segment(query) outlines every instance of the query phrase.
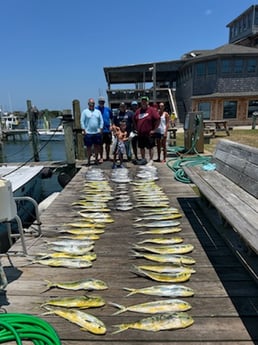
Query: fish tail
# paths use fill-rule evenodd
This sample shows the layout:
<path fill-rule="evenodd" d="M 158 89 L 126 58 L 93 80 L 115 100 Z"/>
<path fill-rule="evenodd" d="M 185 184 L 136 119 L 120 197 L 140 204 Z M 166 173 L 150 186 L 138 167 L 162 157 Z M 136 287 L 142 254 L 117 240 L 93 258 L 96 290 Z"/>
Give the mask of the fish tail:
<path fill-rule="evenodd" d="M 134 257 L 142 257 L 142 255 L 136 251 L 132 250 L 132 253 Z"/>
<path fill-rule="evenodd" d="M 136 289 L 124 287 L 123 289 L 127 291 L 129 291 L 129 293 L 125 296 L 127 297 L 132 296 L 130 295 L 136 294 Z"/>
<path fill-rule="evenodd" d="M 57 285 L 55 285 L 55 284 L 48 280 L 45 280 L 45 281 L 47 284 L 47 289 L 49 289 Z"/>
<path fill-rule="evenodd" d="M 119 325 L 114 325 L 112 326 L 117 328 L 116 330 L 112 332 L 112 334 L 116 334 L 126 330 L 130 327 L 129 326 L 128 324 L 117 324 Z"/>
<path fill-rule="evenodd" d="M 126 307 L 122 305 L 116 303 L 110 302 L 109 304 L 117 308 L 118 308 L 120 309 L 111 315 L 117 315 L 126 311 Z"/>

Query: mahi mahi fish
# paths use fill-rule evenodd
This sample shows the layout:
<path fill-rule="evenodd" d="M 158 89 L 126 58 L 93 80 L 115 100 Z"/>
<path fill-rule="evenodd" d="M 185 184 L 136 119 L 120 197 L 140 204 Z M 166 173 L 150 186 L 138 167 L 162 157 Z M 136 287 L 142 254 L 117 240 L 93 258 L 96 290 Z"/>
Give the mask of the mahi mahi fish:
<path fill-rule="evenodd" d="M 132 272 L 140 276 L 142 276 L 147 277 L 155 281 L 162 282 L 172 282 L 174 283 L 179 282 L 183 282 L 187 281 L 191 277 L 191 273 L 187 272 L 164 273 L 158 273 L 151 271 L 146 271 L 135 266 Z"/>
<path fill-rule="evenodd" d="M 167 263 L 186 264 L 194 264 L 196 261 L 190 256 L 186 255 L 182 255 L 172 254 L 174 255 L 168 254 L 162 254 L 148 253 L 142 252 L 144 253 L 140 253 L 136 251 L 133 251 L 133 255 L 136 257 L 144 257 L 145 259 L 157 262 L 163 263 Z"/>
<path fill-rule="evenodd" d="M 42 265 L 56 267 L 76 268 L 85 268 L 90 267 L 92 266 L 92 262 L 88 260 L 77 259 L 67 258 L 63 258 L 55 259 L 57 258 L 51 259 L 53 258 L 49 259 L 45 259 L 33 260 L 32 263 L 38 263 Z"/>
<path fill-rule="evenodd" d="M 150 252 L 158 254 L 183 254 L 190 253 L 194 248 L 194 246 L 190 244 L 179 244 L 158 246 L 144 245 L 138 245 L 136 244 L 132 247 L 135 249 L 139 251 L 143 250 L 144 251 Z"/>
<path fill-rule="evenodd" d="M 136 222 L 137 222 L 149 220 L 170 220 L 177 219 L 182 217 L 182 215 L 178 213 L 173 213 L 175 214 L 156 214 L 140 217 L 137 218 L 133 221 Z"/>
<path fill-rule="evenodd" d="M 95 229 L 76 228 L 76 227 L 72 229 L 63 229 L 58 231 L 61 233 L 69 233 L 75 235 L 90 235 L 101 234 L 105 232 L 105 230 L 103 229 Z"/>
<path fill-rule="evenodd" d="M 108 303 L 111 305 L 115 307 L 121 309 L 114 313 L 112 314 L 115 315 L 128 311 L 130 311 L 140 313 L 146 313 L 153 314 L 167 312 L 173 312 L 186 311 L 191 309 L 191 305 L 189 303 L 179 299 L 166 299 L 164 300 L 160 300 L 149 302 L 134 305 L 130 306 L 126 306 L 115 303 Z"/>
<path fill-rule="evenodd" d="M 156 296 L 165 297 L 189 297 L 194 295 L 194 290 L 184 285 L 174 284 L 167 284 L 165 285 L 156 285 L 148 287 L 140 288 L 137 289 L 124 287 L 123 289 L 130 292 L 127 296 L 130 296 L 136 294 L 140 294 Z"/>
<path fill-rule="evenodd" d="M 146 271 L 151 271 L 161 273 L 167 273 L 180 272 L 191 273 L 196 273 L 196 272 L 193 268 L 189 266 L 185 266 L 177 264 L 172 264 L 174 265 L 142 265 L 136 266 L 136 267 Z"/>
<path fill-rule="evenodd" d="M 101 228 L 102 229 L 106 226 L 102 224 L 99 224 L 91 222 L 81 221 L 83 222 L 66 223 L 63 225 L 68 226 L 69 226 L 77 228 L 87 228 L 94 229 L 99 228 L 97 229 Z"/>
<path fill-rule="evenodd" d="M 114 334 L 124 331 L 130 328 L 140 330 L 151 331 L 156 332 L 162 330 L 176 329 L 185 328 L 191 326 L 194 322 L 193 318 L 185 312 L 176 312 L 174 313 L 166 313 L 160 314 L 142 319 L 136 322 L 126 323 L 115 325 L 113 326 L 117 328 L 113 333 Z"/>
<path fill-rule="evenodd" d="M 82 331 L 87 331 L 94 334 L 101 335 L 106 333 L 106 328 L 103 322 L 94 316 L 90 314 L 83 312 L 79 310 L 67 309 L 47 308 L 48 312 L 46 312 L 42 315 L 53 314 L 57 315 L 71 322 L 80 326 Z"/>
<path fill-rule="evenodd" d="M 66 297 L 62 297 L 52 298 L 44 302 L 41 306 L 42 307 L 48 305 L 61 307 L 72 308 L 76 308 L 85 309 L 95 307 L 100 307 L 105 305 L 105 301 L 102 297 L 98 296 L 89 296 L 83 295 L 85 296 Z"/>
<path fill-rule="evenodd" d="M 173 237 L 169 238 L 149 238 L 141 241 L 137 243 L 139 245 L 147 243 L 160 244 L 167 244 L 165 245 L 172 244 L 178 244 L 183 242 L 183 238 L 181 237 Z"/>
<path fill-rule="evenodd" d="M 183 229 L 179 227 L 165 227 L 163 228 L 150 228 L 147 230 L 143 231 L 139 231 L 138 230 L 137 235 L 152 234 L 157 234 L 159 235 L 164 234 L 168 234 L 180 232 Z"/>
<path fill-rule="evenodd" d="M 79 290 L 103 290 L 108 289 L 108 288 L 107 284 L 103 281 L 98 279 L 89 278 L 88 278 L 76 281 L 57 282 L 53 282 L 46 280 L 47 285 L 47 289 L 50 289 L 56 287 L 61 289 L 72 290 L 76 291 Z"/>
<path fill-rule="evenodd" d="M 134 223 L 134 227 L 145 227 L 152 228 L 169 227 L 175 227 L 179 225 L 180 225 L 180 223 L 179 221 L 171 220 L 167 220 L 162 221 L 156 221 L 148 223 Z"/>
<path fill-rule="evenodd" d="M 59 252 L 67 253 L 73 255 L 84 255 L 94 249 L 94 245 L 86 246 L 74 245 L 60 246 L 54 245 L 56 246 L 49 246 L 49 249 L 54 251 Z"/>
<path fill-rule="evenodd" d="M 60 252 L 53 252 L 49 253 L 39 253 L 37 254 L 36 259 L 40 259 L 40 260 L 44 259 L 55 258 L 62 258 L 84 260 L 88 261 L 92 261 L 96 260 L 97 256 L 95 252 L 89 252 L 83 255 L 73 255 L 68 253 Z"/>

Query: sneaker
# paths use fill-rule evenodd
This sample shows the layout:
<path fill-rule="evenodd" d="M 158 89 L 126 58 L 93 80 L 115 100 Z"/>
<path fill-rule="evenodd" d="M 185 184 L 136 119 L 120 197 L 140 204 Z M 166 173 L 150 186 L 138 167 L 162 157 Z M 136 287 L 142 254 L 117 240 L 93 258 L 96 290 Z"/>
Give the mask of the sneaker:
<path fill-rule="evenodd" d="M 153 165 L 153 160 L 150 160 L 147 164 L 147 166 L 149 166 Z"/>
<path fill-rule="evenodd" d="M 147 160 L 145 158 L 137 161 L 137 165 L 146 165 L 147 164 Z"/>
<path fill-rule="evenodd" d="M 112 169 L 116 169 L 117 167 L 117 165 L 115 163 L 112 165 Z"/>

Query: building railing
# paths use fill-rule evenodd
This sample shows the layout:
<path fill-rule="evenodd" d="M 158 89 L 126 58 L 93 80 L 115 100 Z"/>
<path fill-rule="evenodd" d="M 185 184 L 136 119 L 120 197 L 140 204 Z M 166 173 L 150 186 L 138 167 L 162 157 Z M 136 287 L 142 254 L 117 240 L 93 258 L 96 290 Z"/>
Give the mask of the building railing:
<path fill-rule="evenodd" d="M 112 108 L 112 105 L 118 104 L 121 102 L 130 103 L 135 100 L 140 102 L 141 97 L 144 96 L 148 96 L 150 102 L 169 102 L 169 90 L 171 89 L 165 88 L 157 88 L 156 91 L 156 98 L 154 101 L 154 94 L 153 89 L 115 89 L 107 90 L 108 100 Z"/>

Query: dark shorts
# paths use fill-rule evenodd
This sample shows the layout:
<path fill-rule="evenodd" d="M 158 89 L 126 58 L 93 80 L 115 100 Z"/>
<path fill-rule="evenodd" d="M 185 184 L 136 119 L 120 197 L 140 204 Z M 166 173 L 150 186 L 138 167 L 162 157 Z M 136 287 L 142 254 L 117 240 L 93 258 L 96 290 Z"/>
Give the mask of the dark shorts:
<path fill-rule="evenodd" d="M 109 144 L 109 146 L 112 142 L 112 136 L 111 132 L 103 132 L 102 137 L 102 143 L 105 144 Z"/>
<path fill-rule="evenodd" d="M 86 134 L 84 137 L 84 143 L 86 147 L 88 147 L 94 145 L 101 145 L 102 143 L 102 134 L 100 133 L 96 133 L 98 134 Z"/>
<path fill-rule="evenodd" d="M 154 147 L 155 145 L 155 137 L 146 136 L 148 137 L 142 136 L 138 136 L 138 147 L 141 148 L 145 148 L 150 149 Z"/>
<path fill-rule="evenodd" d="M 157 139 L 161 139 L 162 138 L 162 134 L 160 133 L 154 133 L 154 138 Z"/>

